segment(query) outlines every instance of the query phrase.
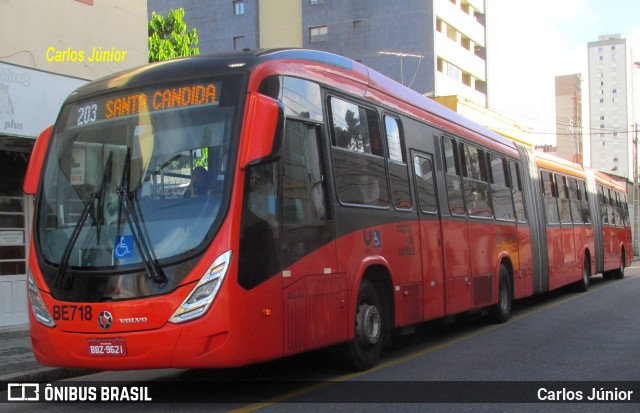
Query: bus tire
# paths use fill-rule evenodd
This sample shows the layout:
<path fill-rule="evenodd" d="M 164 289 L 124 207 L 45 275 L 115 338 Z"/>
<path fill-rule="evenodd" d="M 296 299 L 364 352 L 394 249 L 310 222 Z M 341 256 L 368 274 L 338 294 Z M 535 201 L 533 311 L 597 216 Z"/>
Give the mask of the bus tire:
<path fill-rule="evenodd" d="M 625 272 L 625 254 L 624 249 L 621 253 L 620 266 L 619 268 L 612 271 L 612 275 L 614 279 L 619 280 L 624 278 Z"/>
<path fill-rule="evenodd" d="M 382 304 L 375 286 L 368 280 L 364 279 L 360 286 L 358 295 L 354 325 L 355 332 L 354 339 L 338 348 L 338 356 L 342 366 L 353 371 L 363 371 L 372 368 L 377 363 L 383 344 L 383 335 L 384 329 L 383 322 L 384 318 L 382 313 L 383 309 Z"/>
<path fill-rule="evenodd" d="M 589 260 L 587 256 L 584 257 L 582 276 L 581 280 L 576 283 L 575 286 L 576 291 L 580 292 L 584 292 L 588 291 L 590 284 L 590 264 Z"/>
<path fill-rule="evenodd" d="M 490 308 L 490 316 L 492 321 L 499 324 L 507 322 L 511 316 L 513 296 L 513 292 L 511 287 L 511 283 L 508 270 L 504 264 L 500 266 L 499 278 L 498 301 L 495 305 Z"/>

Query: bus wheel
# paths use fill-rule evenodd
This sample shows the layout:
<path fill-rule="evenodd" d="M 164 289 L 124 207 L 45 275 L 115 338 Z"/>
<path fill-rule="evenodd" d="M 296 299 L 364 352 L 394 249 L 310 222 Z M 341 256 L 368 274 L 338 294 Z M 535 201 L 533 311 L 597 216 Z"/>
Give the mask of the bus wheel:
<path fill-rule="evenodd" d="M 510 317 L 512 308 L 513 295 L 508 269 L 503 265 L 500 266 L 499 280 L 498 301 L 494 306 L 490 308 L 490 316 L 493 322 L 498 323 L 504 323 L 508 321 Z"/>
<path fill-rule="evenodd" d="M 374 286 L 370 281 L 365 279 L 361 283 L 359 291 L 354 325 L 355 329 L 355 335 L 353 340 L 342 346 L 339 350 L 340 360 L 344 366 L 350 370 L 361 371 L 366 370 L 374 366 L 378 361 L 383 342 L 382 338 L 383 328 L 382 321 L 383 319 L 381 302 L 377 292 Z"/>
<path fill-rule="evenodd" d="M 624 278 L 625 272 L 625 255 L 624 251 L 622 251 L 621 256 L 620 267 L 612 272 L 613 278 L 619 280 Z"/>
<path fill-rule="evenodd" d="M 583 269 L 582 276 L 581 280 L 576 283 L 575 286 L 576 291 L 581 292 L 585 292 L 589 289 L 590 281 L 589 276 L 590 278 L 590 264 L 587 256 L 585 256 L 583 265 Z"/>

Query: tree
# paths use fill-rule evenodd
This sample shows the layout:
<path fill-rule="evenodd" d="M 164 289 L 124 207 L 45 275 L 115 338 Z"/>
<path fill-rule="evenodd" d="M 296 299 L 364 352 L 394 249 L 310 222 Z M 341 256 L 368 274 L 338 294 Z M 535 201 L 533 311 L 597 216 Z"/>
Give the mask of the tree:
<path fill-rule="evenodd" d="M 180 57 L 190 56 L 199 54 L 199 49 L 195 47 L 198 43 L 198 38 L 195 27 L 188 32 L 187 31 L 186 23 L 182 20 L 185 14 L 184 8 L 169 11 L 167 17 L 154 12 L 148 26 L 148 35 L 149 63 Z"/>

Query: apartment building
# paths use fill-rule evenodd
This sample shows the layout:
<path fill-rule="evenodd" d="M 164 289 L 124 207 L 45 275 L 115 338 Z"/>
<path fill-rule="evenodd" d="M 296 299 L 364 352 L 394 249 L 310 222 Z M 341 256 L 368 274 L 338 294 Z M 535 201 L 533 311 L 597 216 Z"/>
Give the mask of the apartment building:
<path fill-rule="evenodd" d="M 588 42 L 589 126 L 592 167 L 612 175 L 633 180 L 633 155 L 632 144 L 635 137 L 635 120 L 633 115 L 632 88 L 632 53 L 630 45 L 620 34 L 599 35 L 598 41 Z"/>
<path fill-rule="evenodd" d="M 556 140 L 557 150 L 556 155 L 565 159 L 578 163 L 583 164 L 584 160 L 583 124 L 582 85 L 582 74 L 569 74 L 571 75 L 555 76 L 555 97 L 556 119 Z"/>

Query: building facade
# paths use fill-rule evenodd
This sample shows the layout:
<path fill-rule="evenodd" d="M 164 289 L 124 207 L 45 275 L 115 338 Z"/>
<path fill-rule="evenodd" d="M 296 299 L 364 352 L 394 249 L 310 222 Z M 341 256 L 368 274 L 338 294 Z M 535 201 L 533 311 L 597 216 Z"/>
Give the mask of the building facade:
<path fill-rule="evenodd" d="M 572 74 L 570 75 L 556 76 L 555 81 L 556 134 L 556 140 L 557 148 L 556 155 L 563 158 L 580 164 L 584 164 L 583 120 L 582 117 L 583 108 L 582 101 L 582 74 Z"/>
<path fill-rule="evenodd" d="M 431 96 L 458 95 L 483 106 L 487 106 L 486 23 L 485 0 L 400 0 L 392 2 L 383 0 L 247 0 L 202 2 L 194 0 L 148 0 L 149 18 L 153 11 L 166 15 L 171 8 L 184 7 L 187 26 L 196 28 L 200 39 L 199 46 L 201 54 L 247 48 L 301 47 L 331 52 L 354 59 L 419 92 Z"/>
<path fill-rule="evenodd" d="M 106 2 L 95 0 L 61 0 L 54 2 L 45 2 L 38 0 L 2 0 L 0 4 L 0 13 L 4 18 L 0 30 L 0 142 L 0 246 L 0 328 L 26 324 L 28 320 L 26 290 L 26 270 L 30 237 L 30 201 L 23 195 L 22 186 L 28 161 L 35 141 L 40 132 L 54 122 L 61 105 L 70 92 L 86 82 L 120 70 L 144 64 L 148 61 L 147 40 L 147 16 L 146 3 L 117 0 Z"/>
<path fill-rule="evenodd" d="M 600 35 L 598 41 L 588 42 L 588 56 L 589 112 L 590 119 L 589 123 L 591 150 L 591 166 L 608 174 L 627 179 L 633 179 L 633 151 L 632 145 L 635 138 L 635 120 L 633 115 L 632 92 L 632 53 L 630 45 L 620 34 Z"/>

